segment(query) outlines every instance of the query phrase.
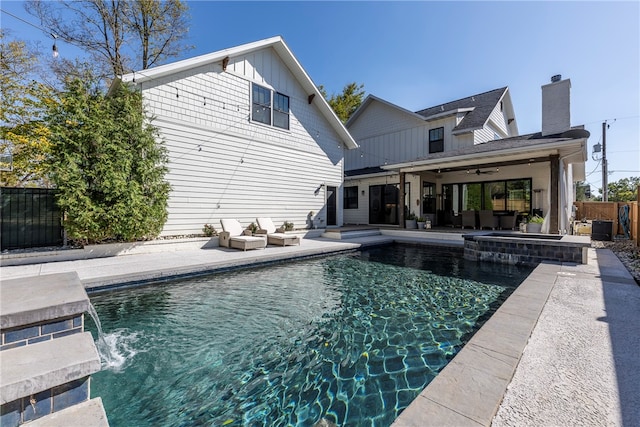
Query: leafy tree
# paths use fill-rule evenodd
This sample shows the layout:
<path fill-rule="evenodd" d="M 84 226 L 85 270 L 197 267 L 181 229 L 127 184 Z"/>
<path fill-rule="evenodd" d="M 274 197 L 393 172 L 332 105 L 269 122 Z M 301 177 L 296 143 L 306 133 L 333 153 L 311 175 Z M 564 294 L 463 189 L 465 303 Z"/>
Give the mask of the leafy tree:
<path fill-rule="evenodd" d="M 65 213 L 64 226 L 70 238 L 82 242 L 97 242 L 114 239 L 128 241 L 152 238 L 158 235 L 167 219 L 166 205 L 170 188 L 164 178 L 167 160 L 165 148 L 156 142 L 158 132 L 145 117 L 141 94 L 121 85 L 108 96 L 101 93 L 94 81 L 75 79 L 67 81 L 59 103 L 48 105 L 47 118 L 51 132 L 51 147 L 53 178 L 58 190 L 58 204 Z"/>
<path fill-rule="evenodd" d="M 52 93 L 48 87 L 31 79 L 37 70 L 37 52 L 28 47 L 24 41 L 9 40 L 5 31 L 0 29 L 0 55 L 1 59 L 0 86 L 0 148 L 3 158 L 0 174 L 0 184 L 4 186 L 23 186 L 34 185 L 47 186 L 47 165 L 49 145 L 47 128 L 42 122 L 42 100 L 51 99 Z"/>
<path fill-rule="evenodd" d="M 344 86 L 342 94 L 333 94 L 328 98 L 327 93 L 323 86 L 319 86 L 320 91 L 334 111 L 339 119 L 344 123 L 346 122 L 362 103 L 365 93 L 363 84 L 358 85 L 357 83 L 353 82 Z"/>
<path fill-rule="evenodd" d="M 621 178 L 619 181 L 608 183 L 607 187 L 608 197 L 608 201 L 615 202 L 624 202 L 637 200 L 638 195 L 637 190 L 640 183 L 640 177 Z M 602 188 L 599 189 L 601 195 L 596 197 L 595 200 L 602 201 Z"/>
<path fill-rule="evenodd" d="M 138 0 L 129 3 L 130 13 L 125 14 L 124 18 L 127 25 L 127 29 L 139 39 L 141 50 L 141 68 L 146 69 L 168 58 L 177 56 L 181 51 L 190 47 L 181 44 L 187 33 L 188 29 L 186 4 L 178 0 L 159 1 L 155 0 Z"/>
<path fill-rule="evenodd" d="M 590 185 L 587 183 L 582 181 L 578 181 L 577 183 L 576 181 L 576 201 L 580 201 L 580 202 L 589 200 L 591 196 Z"/>
<path fill-rule="evenodd" d="M 82 48 L 92 56 L 94 67 L 94 73 L 105 79 L 111 79 L 130 71 L 132 67 L 145 69 L 167 58 L 179 55 L 187 46 L 180 44 L 188 33 L 186 4 L 179 0 L 136 0 L 132 1 L 120 0 L 64 0 L 53 2 L 38 0 L 31 0 L 26 3 L 26 11 L 39 18 L 43 26 L 49 29 L 60 38 Z"/>

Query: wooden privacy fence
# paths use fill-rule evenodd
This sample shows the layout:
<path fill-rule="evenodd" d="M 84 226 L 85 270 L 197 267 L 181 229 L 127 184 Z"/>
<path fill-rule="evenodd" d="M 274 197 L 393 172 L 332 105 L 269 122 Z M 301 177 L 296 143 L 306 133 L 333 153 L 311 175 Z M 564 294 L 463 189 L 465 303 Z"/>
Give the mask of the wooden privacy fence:
<path fill-rule="evenodd" d="M 639 212 L 638 207 L 638 201 L 632 202 L 573 202 L 576 207 L 576 212 L 575 216 L 576 220 L 600 220 L 613 221 L 613 225 L 614 235 L 624 235 L 624 231 L 619 221 L 619 212 L 621 207 L 625 205 L 629 206 L 630 231 L 631 239 L 639 244 L 638 216 Z"/>

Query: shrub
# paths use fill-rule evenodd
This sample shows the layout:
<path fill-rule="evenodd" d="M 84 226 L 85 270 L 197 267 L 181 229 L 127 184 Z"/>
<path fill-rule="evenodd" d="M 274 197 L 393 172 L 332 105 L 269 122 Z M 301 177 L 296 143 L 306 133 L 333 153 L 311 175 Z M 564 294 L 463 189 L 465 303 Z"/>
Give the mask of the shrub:
<path fill-rule="evenodd" d="M 292 231 L 294 228 L 294 224 L 291 222 L 285 221 L 283 225 L 283 227 L 285 230 L 286 231 Z"/>
<path fill-rule="evenodd" d="M 163 177 L 167 171 L 167 152 L 160 139 L 157 129 L 151 125 L 144 113 L 141 94 L 123 85 L 108 97 L 93 87 L 90 81 L 76 80 L 67 81 L 59 102 L 52 102 L 48 107 L 46 121 L 50 129 L 52 177 L 58 191 L 57 203 L 65 213 L 64 226 L 69 238 L 82 243 L 96 243 L 109 240 L 122 241 L 134 241 L 154 238 L 160 233 L 167 218 L 167 204 L 170 187 Z"/>
<path fill-rule="evenodd" d="M 216 236 L 218 235 L 217 231 L 213 225 L 209 224 L 205 224 L 202 230 L 205 236 L 208 237 Z"/>

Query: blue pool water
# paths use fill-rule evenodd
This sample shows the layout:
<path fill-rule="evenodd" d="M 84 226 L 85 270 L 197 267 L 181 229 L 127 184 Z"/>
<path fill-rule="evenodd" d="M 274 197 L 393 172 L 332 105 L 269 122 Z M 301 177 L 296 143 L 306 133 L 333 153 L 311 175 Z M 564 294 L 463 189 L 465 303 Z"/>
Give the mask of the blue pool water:
<path fill-rule="evenodd" d="M 92 379 L 91 396 L 101 396 L 111 426 L 313 426 L 322 420 L 341 426 L 389 426 L 528 274 L 530 269 L 465 261 L 459 252 L 421 247 L 392 245 L 353 253 L 287 263 L 90 296 L 114 356 Z M 89 319 L 88 328 L 97 335 Z"/>

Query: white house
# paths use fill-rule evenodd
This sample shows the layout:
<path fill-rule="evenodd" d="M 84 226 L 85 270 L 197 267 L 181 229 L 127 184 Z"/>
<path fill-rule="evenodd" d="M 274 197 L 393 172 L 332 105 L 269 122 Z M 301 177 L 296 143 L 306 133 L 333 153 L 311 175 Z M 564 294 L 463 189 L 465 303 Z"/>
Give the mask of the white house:
<path fill-rule="evenodd" d="M 296 228 L 308 227 L 313 219 L 323 226 L 342 225 L 342 188 L 345 150 L 357 148 L 357 144 L 334 113 L 310 78 L 280 36 L 124 75 L 119 81 L 136 86 L 142 93 L 146 108 L 167 147 L 169 156 L 169 171 L 166 177 L 172 188 L 168 205 L 168 219 L 161 234 L 165 236 L 201 233 L 205 224 L 213 224 L 218 230 L 221 218 L 236 218 L 246 227 L 258 217 L 271 217 L 276 225 L 291 221 Z"/>
<path fill-rule="evenodd" d="M 570 127 L 570 81 L 555 75 L 551 83 L 542 87 L 542 131 L 536 134 L 518 135 L 517 123 L 508 87 L 501 88 L 414 112 L 409 111 L 373 96 L 368 96 L 346 125 L 360 147 L 345 154 L 344 217 L 345 224 L 380 224 L 404 226 L 404 216 L 410 213 L 428 218 L 436 225 L 462 226 L 461 212 L 468 211 L 492 210 L 496 216 L 517 213 L 518 216 L 538 214 L 545 218 L 543 231 L 555 233 L 570 229 L 571 208 L 575 197 L 574 181 L 584 180 L 584 168 L 587 154 L 586 145 L 589 133 L 581 127 Z"/>

